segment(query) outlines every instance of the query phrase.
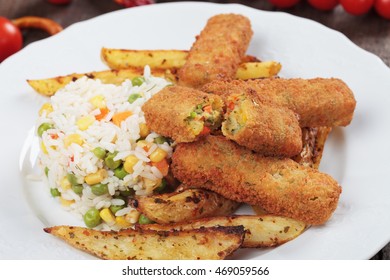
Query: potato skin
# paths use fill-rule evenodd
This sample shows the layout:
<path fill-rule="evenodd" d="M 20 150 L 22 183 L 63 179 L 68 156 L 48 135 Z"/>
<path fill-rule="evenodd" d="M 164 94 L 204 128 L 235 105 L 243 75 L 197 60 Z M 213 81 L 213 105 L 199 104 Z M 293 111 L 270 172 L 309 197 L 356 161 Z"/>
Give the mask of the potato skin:
<path fill-rule="evenodd" d="M 245 233 L 243 226 L 203 228 L 186 230 L 181 231 L 173 230 L 158 231 L 138 229 L 139 230 L 130 229 L 122 230 L 118 232 L 112 231 L 100 231 L 87 228 L 71 226 L 53 226 L 55 227 L 45 228 L 44 231 L 62 239 L 74 247 L 89 253 L 103 259 L 120 260 L 176 260 L 223 259 L 231 254 L 241 246 Z"/>
<path fill-rule="evenodd" d="M 284 216 L 302 221 L 308 224 L 317 225 L 325 223 L 331 216 L 338 204 L 341 188 L 333 178 L 314 169 L 302 166 L 293 160 L 286 158 L 264 157 L 219 136 L 209 136 L 194 143 L 178 144 L 172 158 L 172 168 L 174 176 L 184 183 L 198 187 L 209 189 L 235 201 L 242 202 L 252 205 L 259 205 L 272 214 Z"/>
<path fill-rule="evenodd" d="M 236 80 L 228 82 L 220 81 L 214 81 L 202 87 L 202 91 L 223 96 L 229 95 L 232 93 L 240 93 L 251 94 L 262 102 L 268 102 L 280 106 L 286 107 L 298 114 L 301 127 L 317 127 L 326 126 L 330 127 L 337 126 L 346 126 L 351 122 L 356 104 L 356 101 L 352 91 L 342 80 L 334 78 L 323 78 L 305 79 L 297 78 L 293 79 L 271 78 L 249 80 L 248 81 Z"/>
<path fill-rule="evenodd" d="M 271 215 L 234 215 L 230 216 L 225 216 L 206 218 L 178 223 L 172 224 L 153 224 L 135 225 L 138 228 L 161 231 L 170 229 L 183 230 L 196 229 L 196 228 L 220 226 L 236 226 L 240 225 L 244 226 L 246 232 L 242 246 L 242 248 L 250 248 L 271 247 L 278 246 L 295 238 L 301 234 L 305 230 L 306 226 L 303 222 L 284 217 Z"/>
<path fill-rule="evenodd" d="M 192 132 L 186 120 L 186 119 L 197 105 L 205 102 L 210 103 L 215 102 L 221 105 L 221 116 L 222 114 L 222 105 L 223 103 L 221 97 L 204 93 L 194 89 L 178 86 L 170 86 L 165 88 L 148 100 L 142 107 L 148 127 L 152 130 L 164 136 L 169 137 L 178 142 L 190 142 L 194 141 L 199 137 Z"/>
<path fill-rule="evenodd" d="M 174 223 L 192 220 L 207 217 L 231 215 L 239 207 L 240 203 L 227 199 L 216 193 L 203 189 L 187 189 L 181 192 L 177 192 L 158 195 L 138 197 L 132 201 L 132 205 L 137 208 L 137 210 L 145 215 L 150 219 L 160 224 Z"/>
<path fill-rule="evenodd" d="M 302 128 L 302 139 L 303 147 L 300 153 L 292 158 L 295 161 L 304 166 L 310 167 L 315 169 L 319 169 L 320 164 L 322 157 L 326 140 L 328 136 L 332 129 L 333 128 L 327 127 L 320 127 L 316 128 Z"/>
<path fill-rule="evenodd" d="M 198 88 L 206 83 L 215 79 L 231 79 L 235 77 L 238 68 L 244 57 L 253 33 L 249 19 L 241 15 L 233 14 L 221 14 L 210 18 L 202 31 L 191 48 L 185 64 L 179 71 L 179 84 L 190 87 Z"/>

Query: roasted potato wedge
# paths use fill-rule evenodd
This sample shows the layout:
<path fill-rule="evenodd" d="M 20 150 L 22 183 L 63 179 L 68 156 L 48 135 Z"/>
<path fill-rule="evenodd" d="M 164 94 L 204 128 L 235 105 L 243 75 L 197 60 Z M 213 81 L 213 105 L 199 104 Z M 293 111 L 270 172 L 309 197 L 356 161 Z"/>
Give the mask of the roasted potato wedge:
<path fill-rule="evenodd" d="M 78 79 L 81 77 L 85 76 L 92 79 L 100 79 L 103 83 L 110 84 L 114 84 L 118 85 L 122 83 L 127 79 L 131 79 L 135 77 L 143 75 L 143 68 L 132 67 L 118 70 L 112 70 L 98 71 L 86 73 L 75 73 L 64 76 L 59 76 L 45 79 L 27 80 L 28 84 L 37 92 L 48 97 L 54 95 L 57 91 L 65 86 L 69 83 Z M 268 62 L 246 62 L 241 65 L 237 74 L 238 79 L 258 78 L 269 77 L 278 73 L 270 70 L 269 72 Z M 174 68 L 170 69 L 152 68 L 151 71 L 153 76 L 165 78 L 175 84 L 178 80 L 177 73 L 177 69 Z"/>
<path fill-rule="evenodd" d="M 210 191 L 201 189 L 187 189 L 181 192 L 176 192 L 150 196 L 146 196 L 138 197 L 131 202 L 134 207 L 150 219 L 160 224 L 174 223 L 208 217 L 227 215 L 232 214 L 238 207 L 240 203 L 227 199 L 220 195 Z"/>
<path fill-rule="evenodd" d="M 293 159 L 302 165 L 317 169 L 319 168 L 320 162 L 322 157 L 323 151 L 327 137 L 331 131 L 331 127 L 321 127 L 317 128 L 302 128 L 302 137 L 303 147 L 301 153 L 294 157 Z"/>
<path fill-rule="evenodd" d="M 142 68 L 146 65 L 148 65 L 152 68 L 167 69 L 176 69 L 181 68 L 184 64 L 187 58 L 188 54 L 188 50 L 135 50 L 123 49 L 101 48 L 101 59 L 106 65 L 112 69 L 137 68 Z M 248 55 L 243 59 L 242 63 L 253 62 L 258 62 L 260 60 L 253 56 Z"/>
<path fill-rule="evenodd" d="M 182 50 L 134 50 L 116 49 L 102 48 L 101 53 L 101 57 L 103 62 L 107 64 L 111 69 L 122 69 L 132 67 L 142 68 L 148 65 L 152 68 L 167 69 L 175 69 L 182 67 L 184 64 L 188 55 L 188 51 Z"/>
<path fill-rule="evenodd" d="M 237 226 L 241 225 L 245 227 L 246 233 L 242 246 L 243 248 L 266 247 L 271 247 L 280 245 L 297 237 L 305 230 L 306 225 L 302 222 L 288 218 L 272 215 L 260 215 L 256 216 L 252 215 L 239 215 L 235 216 L 215 217 L 201 219 L 189 222 L 179 223 L 172 225 L 162 225 L 156 224 L 136 225 L 138 229 L 163 231 L 172 228 L 172 227 L 177 230 L 186 230 L 206 227 L 204 228 L 219 226 Z"/>
<path fill-rule="evenodd" d="M 236 73 L 236 78 L 239 79 L 245 80 L 250 79 L 263 78 L 275 76 L 280 72 L 281 68 L 281 64 L 277 62 L 273 61 L 266 61 L 262 62 L 258 62 L 242 63 L 239 67 Z"/>
<path fill-rule="evenodd" d="M 243 227 L 220 227 L 197 229 L 191 229 L 182 231 L 170 230 L 158 231 L 129 229 L 117 232 L 111 231 L 99 231 L 82 227 L 64 226 L 53 226 L 55 227 L 45 228 L 44 231 L 60 238 L 75 247 L 103 259 L 140 260 L 179 260 L 192 259 L 196 260 L 205 259 L 223 259 L 239 248 L 245 235 L 245 231 Z"/>
<path fill-rule="evenodd" d="M 54 95 L 57 91 L 65 86 L 69 83 L 78 79 L 84 76 L 93 79 L 100 79 L 103 83 L 110 84 L 114 84 L 118 85 L 124 82 L 125 80 L 134 78 L 135 77 L 142 76 L 144 70 L 140 68 L 126 68 L 128 69 L 115 70 L 111 70 L 99 71 L 81 74 L 76 73 L 64 76 L 60 76 L 52 78 L 35 80 L 27 80 L 28 84 L 36 91 L 41 94 L 46 96 L 50 96 Z M 153 75 L 157 77 L 163 77 L 167 79 L 173 79 L 174 83 L 176 78 L 176 73 L 172 74 L 170 70 L 154 69 L 152 72 Z"/>

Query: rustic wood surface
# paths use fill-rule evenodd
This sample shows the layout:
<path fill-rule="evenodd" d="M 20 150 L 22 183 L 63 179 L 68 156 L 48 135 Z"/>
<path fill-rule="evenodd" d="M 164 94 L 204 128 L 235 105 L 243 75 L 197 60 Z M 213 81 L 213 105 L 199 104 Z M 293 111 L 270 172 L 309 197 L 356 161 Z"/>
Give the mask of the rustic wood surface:
<path fill-rule="evenodd" d="M 364 49 L 377 55 L 384 61 L 386 65 L 390 66 L 390 21 L 380 18 L 373 10 L 366 15 L 357 17 L 346 14 L 340 6 L 330 12 L 317 11 L 309 6 L 306 1 L 302 1 L 298 6 L 283 11 L 302 17 L 317 21 L 333 29 L 340 31 L 356 44 Z M 96 16 L 123 8 L 112 0 L 73 0 L 71 4 L 63 6 L 53 5 L 44 0 L 1 0 L 0 7 L 0 16 L 7 17 L 13 19 L 20 17 L 29 15 L 47 17 L 53 19 L 65 28 L 73 23 L 91 18 Z M 239 3 L 256 8 L 264 10 L 277 10 L 265 0 L 242 0 L 240 1 L 201 1 L 205 2 L 228 3 Z M 30 43 L 47 37 L 47 34 L 42 31 L 36 30 L 23 31 L 25 45 Z M 376 260 L 383 259 L 390 260 L 390 243 L 372 258 Z M 158 3 L 167 2 L 173 2 L 175 1 L 157 0 Z"/>

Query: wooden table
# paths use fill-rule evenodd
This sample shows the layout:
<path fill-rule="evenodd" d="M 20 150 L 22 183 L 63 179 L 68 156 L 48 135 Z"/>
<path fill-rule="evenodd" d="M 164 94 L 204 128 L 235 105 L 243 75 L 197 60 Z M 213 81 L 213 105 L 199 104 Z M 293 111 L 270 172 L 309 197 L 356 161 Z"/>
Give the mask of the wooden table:
<path fill-rule="evenodd" d="M 385 20 L 376 15 L 374 11 L 364 16 L 357 17 L 346 14 L 340 6 L 331 12 L 324 12 L 318 11 L 312 8 L 303 0 L 299 5 L 291 9 L 284 11 L 292 14 L 317 21 L 331 28 L 339 31 L 343 33 L 356 44 L 364 49 L 377 55 L 390 67 L 390 21 Z M 0 4 L 0 16 L 4 16 L 12 19 L 28 15 L 47 17 L 56 21 L 64 27 L 66 27 L 73 23 L 91 18 L 95 16 L 123 8 L 111 0 L 85 1 L 87 0 L 74 0 L 71 4 L 64 6 L 51 5 L 44 0 L 2 0 Z M 276 10 L 267 1 L 261 0 L 243 0 L 239 1 L 201 1 L 205 2 L 228 3 L 241 3 L 245 5 L 264 10 Z M 35 30 L 24 31 L 25 45 L 48 36 L 44 32 Z M 390 243 L 371 259 L 390 259 Z M 167 2 L 173 2 L 175 1 L 157 0 L 158 3 Z"/>

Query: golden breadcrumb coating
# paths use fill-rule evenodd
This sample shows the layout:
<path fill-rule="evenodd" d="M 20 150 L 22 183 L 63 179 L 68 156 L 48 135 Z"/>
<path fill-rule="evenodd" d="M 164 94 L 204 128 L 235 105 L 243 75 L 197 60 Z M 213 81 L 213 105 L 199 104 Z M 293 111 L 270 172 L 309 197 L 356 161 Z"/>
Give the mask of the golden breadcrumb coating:
<path fill-rule="evenodd" d="M 302 134 L 296 114 L 287 108 L 272 106 L 255 101 L 251 98 L 244 95 L 239 96 L 235 96 L 234 101 L 229 101 L 227 111 L 225 115 L 225 120 L 222 124 L 222 129 L 223 135 L 241 145 L 264 155 L 271 156 L 291 157 L 298 154 L 302 149 Z"/>
<path fill-rule="evenodd" d="M 261 102 L 269 102 L 279 106 L 284 106 L 298 114 L 301 127 L 340 126 L 346 126 L 351 122 L 356 104 L 354 96 L 351 90 L 342 80 L 333 78 L 326 78 L 304 79 L 297 78 L 293 79 L 271 78 L 266 79 L 248 80 L 249 81 L 236 80 L 228 82 L 222 81 L 214 81 L 204 86 L 202 90 L 206 92 L 220 95 L 227 96 L 233 93 L 240 93 L 251 94 L 258 97 Z"/>
<path fill-rule="evenodd" d="M 191 87 L 198 88 L 206 83 L 216 79 L 230 79 L 234 78 L 237 70 L 244 57 L 253 33 L 249 19 L 241 15 L 231 14 L 221 14 L 210 18 L 205 27 L 197 38 L 190 50 L 185 64 L 179 71 L 179 84 Z"/>
<path fill-rule="evenodd" d="M 151 98 L 143 105 L 142 109 L 144 113 L 147 125 L 151 130 L 164 136 L 171 138 L 177 142 L 190 142 L 195 140 L 204 135 L 202 132 L 205 126 L 210 125 L 210 131 L 219 127 L 221 123 L 223 114 L 223 102 L 220 96 L 207 94 L 197 90 L 185 87 L 177 86 L 170 86 L 165 88 Z M 202 115 L 197 115 L 191 118 L 191 113 L 199 106 L 200 113 L 204 115 L 203 107 L 210 106 L 213 114 L 209 114 L 215 124 L 208 124 L 207 120 L 197 119 Z"/>
<path fill-rule="evenodd" d="M 305 167 L 290 159 L 284 158 L 264 157 L 236 144 L 222 136 L 208 136 L 196 142 L 178 144 L 172 158 L 172 170 L 175 177 L 186 184 L 211 190 L 233 200 L 253 205 L 259 205 L 269 213 L 288 217 L 303 221 L 308 224 L 317 225 L 325 223 L 331 216 L 338 204 L 341 188 L 335 180 L 330 176 L 311 168 Z"/>

